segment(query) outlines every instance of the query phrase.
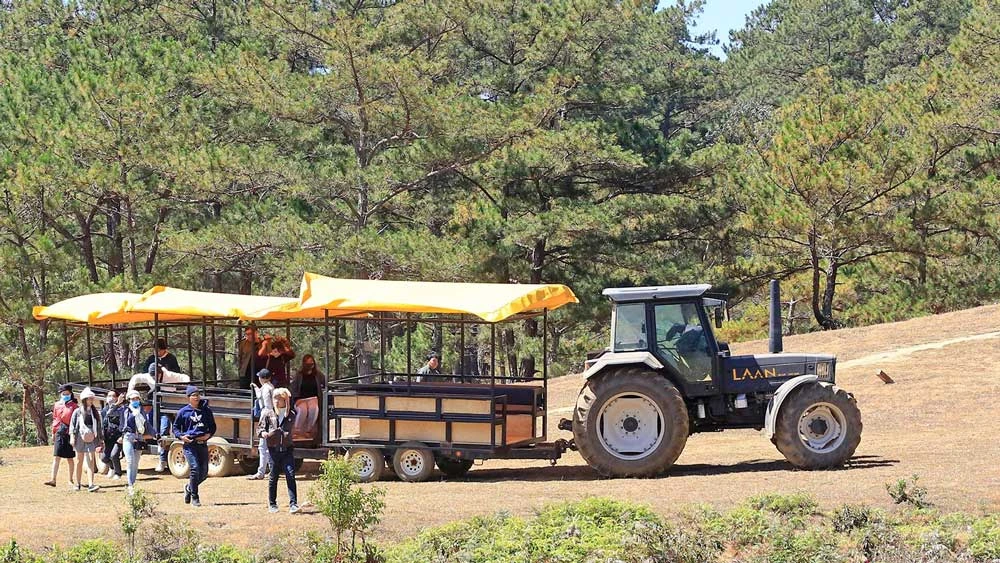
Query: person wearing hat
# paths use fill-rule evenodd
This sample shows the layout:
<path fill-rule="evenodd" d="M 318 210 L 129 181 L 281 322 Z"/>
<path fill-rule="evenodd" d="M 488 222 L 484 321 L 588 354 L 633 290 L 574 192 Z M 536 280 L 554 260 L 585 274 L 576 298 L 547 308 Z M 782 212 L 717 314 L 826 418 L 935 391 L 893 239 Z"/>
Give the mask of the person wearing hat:
<path fill-rule="evenodd" d="M 175 437 L 183 442 L 183 451 L 190 468 L 190 475 L 189 484 L 185 486 L 184 501 L 197 507 L 201 505 L 199 486 L 208 477 L 208 450 L 207 443 L 217 430 L 213 413 L 208 405 L 208 401 L 202 398 L 202 390 L 193 385 L 188 385 L 185 392 L 188 398 L 188 403 L 178 411 L 173 426 L 173 433 Z"/>
<path fill-rule="evenodd" d="M 81 478 L 84 466 L 86 465 L 88 481 L 88 492 L 95 492 L 100 488 L 95 483 L 95 475 L 97 471 L 96 452 L 103 449 L 103 430 L 95 393 L 88 386 L 80 394 L 79 408 L 74 411 L 71 419 L 69 432 L 71 445 L 73 445 L 76 452 L 80 454 L 76 469 L 76 491 L 80 490 L 82 482 Z"/>
<path fill-rule="evenodd" d="M 143 409 L 141 393 L 136 390 L 131 390 L 126 395 L 127 403 L 122 412 L 120 430 L 122 447 L 127 465 L 126 471 L 129 495 L 133 492 L 138 472 L 138 467 L 142 449 L 145 445 L 147 440 L 155 439 L 155 429 L 152 412 Z"/>
<path fill-rule="evenodd" d="M 260 411 L 261 420 L 265 416 L 273 414 L 274 408 L 273 395 L 274 391 L 274 387 L 271 381 L 272 377 L 271 371 L 265 368 L 258 371 L 256 375 L 261 387 L 251 384 L 257 396 L 257 405 Z M 259 462 L 256 473 L 247 477 L 248 480 L 262 480 L 271 466 L 271 460 L 267 446 L 266 440 L 258 440 Z"/>
<path fill-rule="evenodd" d="M 440 361 L 440 357 L 437 352 L 432 351 L 427 356 L 427 361 L 422 367 L 418 369 L 415 381 L 420 382 L 427 382 L 441 380 Z"/>
<path fill-rule="evenodd" d="M 74 481 L 75 451 L 70 442 L 69 429 L 73 413 L 78 408 L 70 384 L 65 384 L 59 387 L 60 395 L 53 406 L 52 419 L 52 430 L 54 447 L 52 468 L 49 480 L 43 483 L 48 486 L 56 487 L 60 460 L 65 459 L 69 467 L 70 488 L 76 490 L 76 485 Z"/>
<path fill-rule="evenodd" d="M 297 488 L 295 480 L 293 430 L 296 411 L 291 407 L 291 392 L 286 388 L 279 388 L 274 391 L 274 410 L 266 416 L 262 414 L 259 435 L 266 442 L 273 465 L 269 480 L 268 493 L 269 512 L 274 513 L 278 511 L 276 496 L 278 475 L 284 473 L 289 497 L 289 513 L 294 514 L 300 512 L 297 503 Z"/>

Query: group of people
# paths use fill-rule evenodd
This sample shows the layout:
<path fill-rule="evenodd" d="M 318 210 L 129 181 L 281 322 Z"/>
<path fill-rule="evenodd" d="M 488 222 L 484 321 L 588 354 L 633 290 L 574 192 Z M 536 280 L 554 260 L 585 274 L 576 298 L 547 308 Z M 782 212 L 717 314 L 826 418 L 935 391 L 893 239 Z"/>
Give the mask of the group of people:
<path fill-rule="evenodd" d="M 138 472 L 139 461 L 144 447 L 162 437 L 154 423 L 151 402 L 143 400 L 139 390 L 131 390 L 120 396 L 114 390 L 108 391 L 100 408 L 98 398 L 89 387 L 84 389 L 77 401 L 70 384 L 60 386 L 60 396 L 53 408 L 54 457 L 49 481 L 43 483 L 55 488 L 62 459 L 66 461 L 69 469 L 69 485 L 71 490 L 81 491 L 84 467 L 88 479 L 87 491 L 94 492 L 100 488 L 95 482 L 95 476 L 106 471 L 110 479 L 117 480 L 126 475 L 128 493 L 133 494 Z M 172 423 L 173 436 L 183 443 L 183 450 L 191 469 L 189 482 L 185 487 L 185 502 L 200 507 L 199 485 L 207 478 L 208 470 L 207 442 L 217 430 L 214 416 L 200 388 L 189 384 L 185 391 L 189 403 L 181 408 Z M 102 468 L 97 467 L 97 454 L 101 454 Z"/>

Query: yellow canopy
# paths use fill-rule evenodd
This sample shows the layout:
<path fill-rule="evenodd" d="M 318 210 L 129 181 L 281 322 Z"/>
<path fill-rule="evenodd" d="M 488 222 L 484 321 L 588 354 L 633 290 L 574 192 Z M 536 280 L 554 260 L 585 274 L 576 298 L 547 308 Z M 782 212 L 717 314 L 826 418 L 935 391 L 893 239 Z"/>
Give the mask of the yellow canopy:
<path fill-rule="evenodd" d="M 213 318 L 265 318 L 261 315 L 272 309 L 279 309 L 297 304 L 297 300 L 292 298 L 192 291 L 162 286 L 156 286 L 145 293 L 138 299 L 128 304 L 127 310 L 131 313 L 158 314 L 163 320 L 170 316 L 180 316 L 188 318 L 208 317 Z"/>
<path fill-rule="evenodd" d="M 395 281 L 333 278 L 306 272 L 303 277 L 298 305 L 293 309 L 285 309 L 286 313 L 299 317 L 323 316 L 323 310 L 344 311 L 367 311 L 472 314 L 488 322 L 498 322 L 518 313 L 546 309 L 552 310 L 568 303 L 578 303 L 577 298 L 567 286 L 558 284 L 505 284 Z"/>
<path fill-rule="evenodd" d="M 134 293 L 98 293 L 74 297 L 46 306 L 37 306 L 33 308 L 33 317 L 37 320 L 56 319 L 83 323 L 98 324 L 112 324 L 124 322 L 132 322 L 145 319 L 133 319 L 131 315 L 125 312 L 129 303 L 138 299 L 142 295 Z M 148 320 L 153 320 L 151 314 Z"/>

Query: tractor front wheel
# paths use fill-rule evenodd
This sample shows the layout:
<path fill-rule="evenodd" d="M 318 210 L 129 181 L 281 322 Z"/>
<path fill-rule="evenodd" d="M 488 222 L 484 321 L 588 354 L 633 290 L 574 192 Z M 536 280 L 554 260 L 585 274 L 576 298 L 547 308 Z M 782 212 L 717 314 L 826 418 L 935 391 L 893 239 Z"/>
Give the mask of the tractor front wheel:
<path fill-rule="evenodd" d="M 578 397 L 573 420 L 573 431 L 576 445 L 585 461 L 602 476 L 631 477 L 647 477 L 661 474 L 670 468 L 683 450 L 689 433 L 689 417 L 687 408 L 677 388 L 659 373 L 639 367 L 630 367 L 592 377 L 586 384 Z"/>
<path fill-rule="evenodd" d="M 802 469 L 825 469 L 841 465 L 853 455 L 860 442 L 862 429 L 860 412 L 853 397 L 838 387 L 829 384 L 811 383 L 796 389 L 785 400 L 777 417 L 775 428 L 774 442 L 778 449 L 793 466 Z"/>

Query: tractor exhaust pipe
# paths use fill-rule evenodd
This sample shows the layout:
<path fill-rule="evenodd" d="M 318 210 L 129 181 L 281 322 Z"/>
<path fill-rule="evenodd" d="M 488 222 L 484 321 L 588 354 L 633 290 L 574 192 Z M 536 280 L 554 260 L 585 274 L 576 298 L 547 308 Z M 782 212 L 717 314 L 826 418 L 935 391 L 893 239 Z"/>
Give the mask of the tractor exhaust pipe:
<path fill-rule="evenodd" d="M 781 353 L 783 350 L 781 312 L 780 287 L 779 281 L 772 279 L 770 282 L 770 303 L 769 326 L 769 353 Z"/>

